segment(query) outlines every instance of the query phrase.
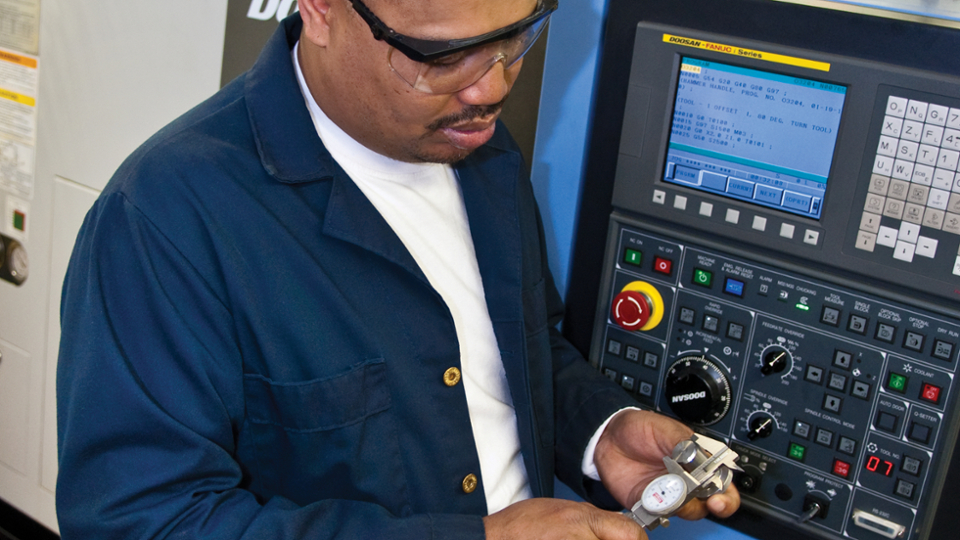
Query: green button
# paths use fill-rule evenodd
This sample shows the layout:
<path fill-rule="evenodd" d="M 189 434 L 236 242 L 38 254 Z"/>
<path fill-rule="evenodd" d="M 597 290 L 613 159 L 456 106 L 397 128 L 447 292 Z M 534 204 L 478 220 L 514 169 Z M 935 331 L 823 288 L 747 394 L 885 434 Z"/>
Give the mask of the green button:
<path fill-rule="evenodd" d="M 798 461 L 803 461 L 805 454 L 805 447 L 796 443 L 790 443 L 788 454 L 790 457 Z"/>
<path fill-rule="evenodd" d="M 889 389 L 894 390 L 901 393 L 905 392 L 907 382 L 907 378 L 905 376 L 895 373 L 891 372 L 889 376 L 888 383 L 887 385 Z"/>
<path fill-rule="evenodd" d="M 15 210 L 13 224 L 14 228 L 20 231 L 25 231 L 25 214 Z"/>
<path fill-rule="evenodd" d="M 642 256 L 642 252 L 633 249 L 627 248 L 624 255 L 624 262 L 633 265 L 638 266 L 641 264 Z"/>
<path fill-rule="evenodd" d="M 696 268 L 695 267 L 693 275 L 693 283 L 702 286 L 706 287 L 710 287 L 712 283 L 712 272 Z"/>

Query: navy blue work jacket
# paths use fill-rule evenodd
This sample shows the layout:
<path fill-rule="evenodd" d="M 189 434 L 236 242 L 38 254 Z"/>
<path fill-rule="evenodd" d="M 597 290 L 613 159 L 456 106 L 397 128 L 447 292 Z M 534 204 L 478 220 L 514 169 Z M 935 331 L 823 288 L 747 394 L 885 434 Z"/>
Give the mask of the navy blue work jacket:
<path fill-rule="evenodd" d="M 289 51 L 301 32 L 298 16 L 285 22 L 268 44 L 254 68 L 150 139 L 122 165 L 87 216 L 76 245 L 64 288 L 57 392 L 60 463 L 57 497 L 59 523 L 64 540 L 167 538 L 373 539 L 482 538 L 486 506 L 479 464 L 462 385 L 444 385 L 444 371 L 460 365 L 458 342 L 450 312 L 389 226 L 321 145 L 296 81 Z M 555 331 L 562 309 L 547 266 L 542 229 L 532 190 L 515 144 L 501 125 L 490 143 L 456 165 L 489 309 L 515 407 L 523 456 L 534 495 L 550 496 L 554 472 L 577 490 L 584 485 L 579 463 L 588 439 L 603 419 L 629 402 L 628 396 L 593 370 Z M 470 473 L 479 476 L 479 488 L 468 494 L 462 483 Z"/>

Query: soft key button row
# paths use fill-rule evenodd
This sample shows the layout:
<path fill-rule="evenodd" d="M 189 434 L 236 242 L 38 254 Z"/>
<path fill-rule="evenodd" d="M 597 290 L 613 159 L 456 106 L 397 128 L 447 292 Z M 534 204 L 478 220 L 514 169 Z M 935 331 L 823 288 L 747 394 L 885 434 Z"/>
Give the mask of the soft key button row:
<path fill-rule="evenodd" d="M 715 218 L 731 225 L 748 227 L 757 232 L 768 232 L 789 240 L 797 240 L 811 246 L 818 246 L 821 242 L 821 230 L 806 228 L 801 230 L 798 225 L 786 222 L 779 223 L 779 227 L 770 223 L 770 219 L 762 215 L 743 216 L 741 210 L 733 208 L 719 209 L 712 203 L 705 201 L 694 203 L 686 196 L 677 194 L 672 196 L 672 201 L 666 191 L 655 189 L 651 199 L 654 204 L 670 206 L 677 210 L 686 211 L 691 210 L 701 217 L 706 218 Z M 819 205 L 820 198 L 815 198 L 815 203 Z"/>

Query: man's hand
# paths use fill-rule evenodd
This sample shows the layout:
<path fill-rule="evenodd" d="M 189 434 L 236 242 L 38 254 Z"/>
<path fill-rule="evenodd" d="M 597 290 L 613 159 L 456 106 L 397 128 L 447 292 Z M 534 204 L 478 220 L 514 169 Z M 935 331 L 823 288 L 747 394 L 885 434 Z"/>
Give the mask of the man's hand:
<path fill-rule="evenodd" d="M 644 530 L 627 516 L 621 513 L 601 510 L 590 504 L 560 499 L 538 498 L 518 502 L 500 511 L 483 518 L 487 540 L 648 540 Z"/>
<path fill-rule="evenodd" d="M 594 461 L 603 484 L 614 497 L 626 508 L 631 508 L 640 497 L 643 490 L 650 481 L 666 472 L 662 458 L 671 454 L 675 445 L 682 440 L 689 438 L 693 432 L 689 428 L 677 421 L 650 411 L 628 410 L 618 413 L 608 424 L 597 444 Z M 725 493 L 715 495 L 704 501 L 693 499 L 676 514 L 685 519 L 702 519 L 709 512 L 719 517 L 727 517 L 739 508 L 740 500 L 738 491 L 732 484 Z"/>

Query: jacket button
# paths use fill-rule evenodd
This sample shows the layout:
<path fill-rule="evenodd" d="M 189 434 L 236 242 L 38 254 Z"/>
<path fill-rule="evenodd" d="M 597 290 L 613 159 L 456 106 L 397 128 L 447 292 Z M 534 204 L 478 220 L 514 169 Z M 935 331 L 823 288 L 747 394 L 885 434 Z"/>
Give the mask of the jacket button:
<path fill-rule="evenodd" d="M 448 387 L 452 387 L 456 385 L 460 382 L 461 378 L 461 372 L 457 367 L 452 367 L 447 369 L 443 375 L 443 381 Z"/>
<path fill-rule="evenodd" d="M 478 483 L 478 479 L 475 475 L 471 473 L 464 478 L 462 482 L 462 488 L 464 493 L 468 494 L 472 493 L 476 490 Z"/>

